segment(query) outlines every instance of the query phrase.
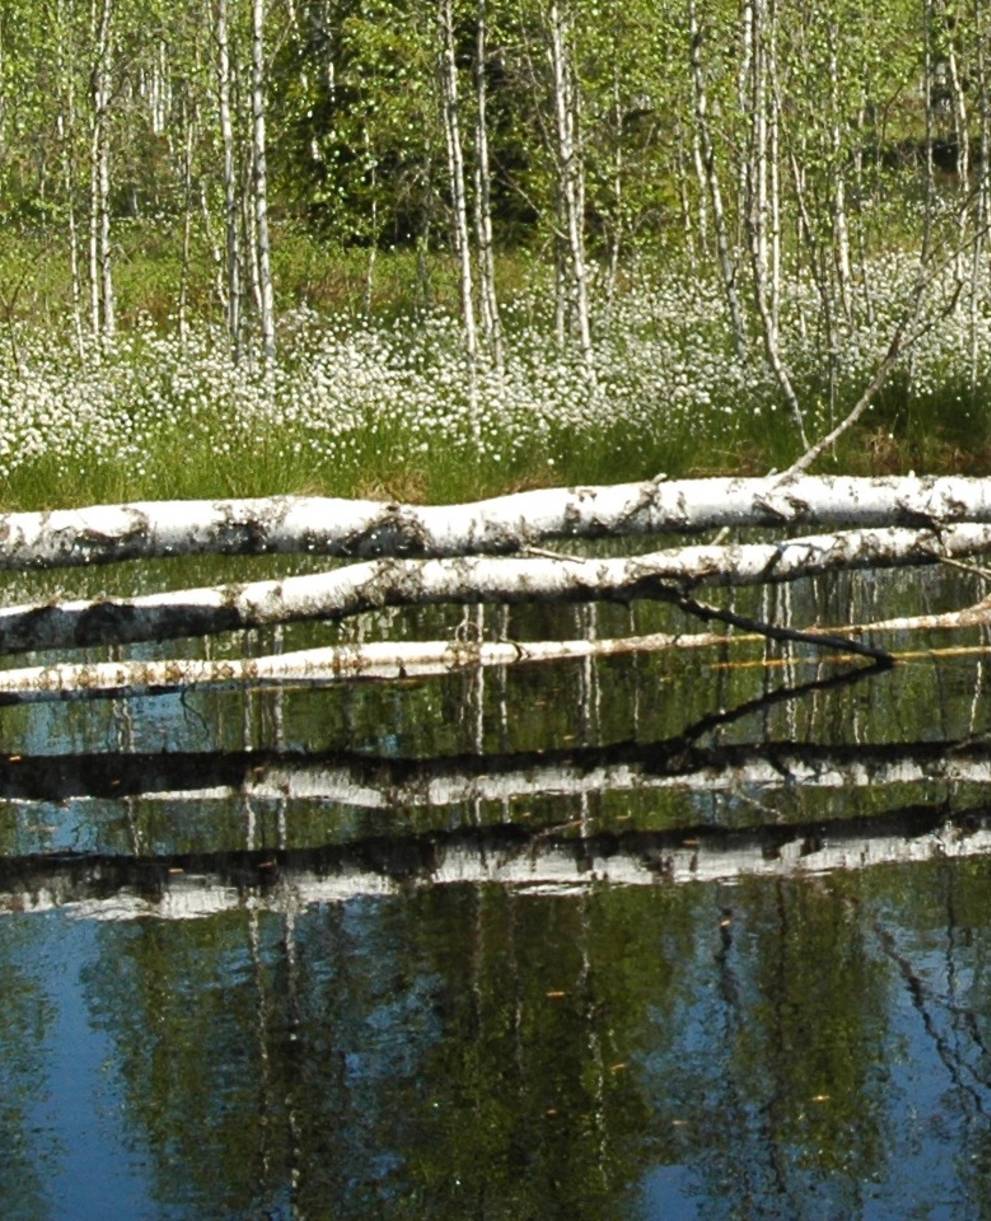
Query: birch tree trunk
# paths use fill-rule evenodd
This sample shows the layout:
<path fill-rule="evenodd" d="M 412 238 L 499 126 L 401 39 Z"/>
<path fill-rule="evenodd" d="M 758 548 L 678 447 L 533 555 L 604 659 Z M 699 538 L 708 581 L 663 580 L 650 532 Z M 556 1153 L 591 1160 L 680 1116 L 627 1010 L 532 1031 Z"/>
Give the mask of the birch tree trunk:
<path fill-rule="evenodd" d="M 71 31 L 67 16 L 64 0 L 60 0 L 57 10 L 57 67 L 61 100 L 57 122 L 62 183 L 66 204 L 67 238 L 72 306 L 73 329 L 78 357 L 82 358 L 84 352 L 82 291 L 80 269 L 80 249 L 76 202 L 76 184 L 74 162 L 76 135 L 76 94 L 70 66 L 71 46 L 69 42 Z"/>
<path fill-rule="evenodd" d="M 183 102 L 183 142 L 182 165 L 183 215 L 179 291 L 177 306 L 177 320 L 180 342 L 184 344 L 188 334 L 188 301 L 193 212 L 194 208 L 193 187 L 193 161 L 196 130 L 196 119 L 192 99 L 188 93 Z"/>
<path fill-rule="evenodd" d="M 252 144 L 253 196 L 260 304 L 260 322 L 263 350 L 266 363 L 270 364 L 275 360 L 276 340 L 273 285 L 272 281 L 268 211 L 264 36 L 265 16 L 265 0 L 252 0 L 252 113 L 253 129 Z"/>
<path fill-rule="evenodd" d="M 767 361 L 780 387 L 796 425 L 803 450 L 809 446 L 801 408 L 787 368 L 781 355 L 769 287 L 768 212 L 767 57 L 766 0 L 749 0 L 743 10 L 748 25 L 746 39 L 751 78 L 750 102 L 750 152 L 746 160 L 746 189 L 745 226 L 749 244 L 753 291 Z"/>
<path fill-rule="evenodd" d="M 438 0 L 437 20 L 438 36 L 438 63 L 441 86 L 442 112 L 448 159 L 449 181 L 452 209 L 452 228 L 455 252 L 459 267 L 465 350 L 474 399 L 478 357 L 478 349 L 467 203 L 467 195 L 462 143 L 452 0 Z M 472 407 L 473 428 L 477 428 L 477 410 Z"/>
<path fill-rule="evenodd" d="M 925 531 L 894 527 L 796 538 L 773 544 L 691 546 L 620 559 L 583 559 L 557 555 L 530 559 L 473 557 L 442 560 L 380 560 L 353 564 L 334 571 L 245 584 L 189 589 L 139 597 L 55 602 L 0 608 L 0 653 L 170 639 L 282 623 L 320 620 L 335 621 L 382 608 L 447 604 L 625 602 L 643 599 L 671 602 L 704 619 L 738 619 L 689 598 L 684 590 L 775 583 L 831 572 L 925 565 L 991 552 L 991 525 L 963 523 Z M 779 637 L 786 629 L 766 629 Z"/>
<path fill-rule="evenodd" d="M 488 34 L 487 0 L 478 0 L 476 14 L 475 94 L 476 102 L 475 137 L 475 212 L 478 259 L 480 313 L 487 347 L 496 368 L 501 371 L 503 367 L 502 337 L 495 274 L 491 196 L 491 172 L 489 152 L 487 106 Z"/>
<path fill-rule="evenodd" d="M 979 118 L 979 145 L 980 171 L 977 183 L 975 205 L 975 231 L 971 261 L 970 306 L 970 387 L 972 400 L 976 395 L 978 380 L 978 368 L 980 305 L 979 283 L 986 243 L 986 232 L 991 216 L 991 119 L 991 92 L 989 88 L 987 38 L 989 28 L 986 7 L 978 0 L 974 0 L 973 17 L 977 35 L 975 55 L 976 101 Z"/>
<path fill-rule="evenodd" d="M 556 131 L 556 157 L 561 216 L 564 222 L 574 320 L 586 376 L 591 387 L 597 383 L 592 339 L 588 290 L 588 270 L 585 247 L 584 184 L 584 163 L 580 150 L 578 83 L 576 79 L 571 44 L 571 22 L 560 2 L 552 0 L 548 12 L 548 23 Z"/>
<path fill-rule="evenodd" d="M 841 93 L 839 74 L 839 29 L 835 18 L 828 21 L 830 125 L 831 172 L 833 181 L 832 222 L 835 269 L 838 281 L 840 301 L 848 323 L 852 317 L 852 280 L 849 230 L 847 218 L 845 168 L 843 152 Z"/>
<path fill-rule="evenodd" d="M 241 307 L 242 301 L 241 268 L 235 152 L 235 142 L 231 98 L 231 61 L 229 39 L 227 0 L 216 0 L 217 85 L 218 91 L 218 113 L 223 151 L 224 219 L 226 240 L 227 304 L 227 328 L 237 356 L 241 354 Z"/>
<path fill-rule="evenodd" d="M 112 339 L 115 328 L 115 318 L 110 237 L 109 116 L 110 93 L 112 0 L 102 0 L 97 11 L 97 0 L 91 0 L 90 25 L 94 54 L 90 94 L 92 114 L 90 136 L 90 224 L 89 265 L 91 331 L 100 340 Z"/>
<path fill-rule="evenodd" d="M 376 501 L 310 497 L 206 501 L 139 502 L 65 510 L 0 514 L 0 570 L 67 567 L 182 555 L 307 554 L 355 558 L 390 556 L 446 557 L 524 552 L 549 541 L 696 533 L 723 528 L 802 526 L 879 528 L 893 525 L 935 530 L 957 521 L 991 524 L 991 480 L 959 477 L 801 477 L 794 478 L 738 479 L 725 478 L 535 490 L 461 505 L 418 506 Z"/>
<path fill-rule="evenodd" d="M 688 9 L 691 66 L 698 142 L 711 204 L 719 267 L 732 327 L 737 358 L 746 361 L 748 347 L 746 331 L 736 283 L 736 267 L 731 254 L 708 114 L 708 99 L 701 53 L 703 38 L 696 11 L 695 0 L 689 0 Z"/>
<path fill-rule="evenodd" d="M 100 287 L 102 311 L 102 335 L 105 340 L 112 341 L 116 331 L 116 310 L 112 271 L 110 192 L 110 104 L 112 49 L 112 0 L 103 0 L 100 23 L 96 80 L 94 85 L 97 117 L 96 131 L 99 207 L 99 247 Z"/>

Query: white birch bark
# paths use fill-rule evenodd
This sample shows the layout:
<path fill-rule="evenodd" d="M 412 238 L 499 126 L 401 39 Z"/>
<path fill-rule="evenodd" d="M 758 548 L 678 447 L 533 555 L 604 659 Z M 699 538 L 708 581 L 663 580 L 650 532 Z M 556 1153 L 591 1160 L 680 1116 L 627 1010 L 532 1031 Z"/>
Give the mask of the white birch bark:
<path fill-rule="evenodd" d="M 465 557 L 435 560 L 380 560 L 353 564 L 334 571 L 241 584 L 180 590 L 132 598 L 102 598 L 0 608 L 0 653 L 170 639 L 279 623 L 322 620 L 335 621 L 382 608 L 447 604 L 564 603 L 649 599 L 680 602 L 683 588 L 728 587 L 781 582 L 831 572 L 933 564 L 950 558 L 991 553 L 991 525 L 964 523 L 919 530 L 898 527 L 810 536 L 777 543 L 691 546 L 618 559 Z"/>
<path fill-rule="evenodd" d="M 502 332 L 496 287 L 491 199 L 491 170 L 489 153 L 487 103 L 488 33 L 488 0 L 477 0 L 476 16 L 475 95 L 476 101 L 475 134 L 475 213 L 479 284 L 479 304 L 486 344 L 496 369 L 503 370 Z"/>
<path fill-rule="evenodd" d="M 608 657 L 738 646 L 769 640 L 766 634 L 735 631 L 731 636 L 723 632 L 664 633 L 604 639 L 594 637 L 561 641 L 463 640 L 399 642 L 359 642 L 255 657 L 215 660 L 209 657 L 144 660 L 117 658 L 107 662 L 71 663 L 0 669 L 0 702 L 48 702 L 122 695 L 130 697 L 174 691 L 276 688 L 281 693 L 286 686 L 326 685 L 362 681 L 406 681 L 498 667 L 504 675 L 510 667 L 581 659 L 588 669 L 582 683 L 593 686 L 591 662 Z M 804 629 L 805 636 L 855 637 L 921 631 L 955 630 L 991 625 L 990 598 L 960 610 L 875 621 Z"/>
<path fill-rule="evenodd" d="M 194 206 L 193 191 L 193 162 L 196 121 L 193 98 L 188 93 L 183 100 L 183 118 L 184 124 L 182 166 L 183 210 L 179 292 L 177 306 L 177 320 L 180 343 L 185 343 L 188 333 L 188 303 L 193 211 Z"/>
<path fill-rule="evenodd" d="M 231 97 L 231 65 L 227 11 L 227 0 L 216 0 L 216 22 L 218 113 L 223 150 L 224 213 L 227 283 L 226 289 L 227 327 L 236 352 L 240 353 L 242 288 L 241 283 L 241 252 L 239 234 L 235 155 L 235 143 Z"/>
<path fill-rule="evenodd" d="M 77 354 L 82 359 L 84 351 L 82 291 L 80 269 L 80 248 L 75 195 L 75 176 L 73 162 L 76 128 L 76 99 L 70 65 L 69 31 L 64 3 L 60 2 L 57 9 L 57 67 L 61 102 L 57 122 L 62 183 L 65 196 L 73 327 Z"/>
<path fill-rule="evenodd" d="M 112 49 L 112 0 L 103 0 L 99 24 L 97 64 L 94 80 L 94 100 L 96 108 L 94 140 L 97 168 L 99 229 L 99 277 L 103 340 L 112 341 L 116 331 L 116 311 L 112 269 L 110 197 L 110 104 Z"/>
<path fill-rule="evenodd" d="M 267 155 L 264 42 L 265 10 L 264 0 L 252 0 L 252 179 L 259 296 L 259 315 L 263 350 L 266 362 L 270 363 L 274 360 L 276 349 L 275 315 L 268 219 Z"/>
<path fill-rule="evenodd" d="M 242 500 L 138 502 L 49 511 L 0 514 L 0 570 L 77 566 L 178 555 L 310 554 L 355 558 L 390 556 L 448 557 L 471 554 L 509 554 L 550 541 L 699 532 L 726 527 L 830 527 L 937 526 L 964 521 L 991 523 L 991 480 L 965 477 L 897 477 L 803 476 L 792 478 L 721 478 L 534 490 L 460 505 L 421 506 L 388 502 L 312 497 L 280 497 Z"/>
<path fill-rule="evenodd" d="M 697 134 L 712 210 L 712 217 L 720 272 L 733 331 L 736 353 L 739 359 L 745 360 L 747 355 L 747 335 L 736 282 L 736 269 L 730 248 L 714 150 L 708 116 L 708 99 L 701 53 L 703 38 L 697 17 L 694 0 L 689 0 L 688 9 L 691 65 Z"/>
<path fill-rule="evenodd" d="M 976 32 L 975 59 L 976 110 L 979 116 L 979 156 L 980 170 L 977 182 L 974 210 L 975 228 L 971 259 L 970 308 L 970 388 L 972 396 L 976 394 L 978 379 L 979 333 L 981 300 L 978 286 L 983 266 L 986 230 L 991 216 L 991 192 L 989 188 L 989 173 L 991 158 L 991 94 L 989 90 L 987 41 L 988 27 L 986 6 L 979 0 L 974 0 L 972 12 Z"/>
<path fill-rule="evenodd" d="M 753 291 L 766 358 L 784 396 L 795 423 L 803 449 L 809 448 L 801 407 L 780 350 L 769 283 L 770 258 L 768 244 L 768 158 L 767 111 L 768 105 L 765 0 L 749 0 L 744 9 L 747 28 L 748 61 L 750 65 L 750 154 L 746 161 L 746 206 L 744 210 L 744 223 L 749 244 Z"/>
<path fill-rule="evenodd" d="M 500 642 L 469 641 L 387 642 L 355 643 L 238 659 L 180 658 L 150 661 L 125 659 L 91 663 L 59 663 L 48 666 L 0 669 L 0 701 L 45 702 L 122 695 L 131 697 L 173 691 L 275 688 L 369 681 L 393 681 L 437 677 L 468 670 L 472 674 L 486 668 L 628 655 L 678 648 L 697 649 L 727 642 L 722 633 L 697 633 L 687 636 L 659 633 L 646 636 L 599 640 Z"/>
<path fill-rule="evenodd" d="M 570 23 L 557 0 L 552 0 L 548 13 L 549 36 L 556 130 L 556 159 L 562 218 L 564 222 L 574 320 L 586 377 L 592 387 L 597 382 L 591 328 L 588 288 L 588 269 L 585 248 L 584 183 L 584 161 L 581 155 L 578 121 L 579 99 L 572 52 Z"/>
<path fill-rule="evenodd" d="M 463 155 L 457 68 L 455 50 L 452 0 L 438 0 L 438 63 L 441 86 L 442 111 L 448 159 L 449 180 L 452 208 L 452 229 L 460 277 L 462 313 L 466 356 L 472 381 L 472 398 L 475 394 L 474 381 L 477 369 L 478 349 L 467 203 L 466 181 Z M 477 427 L 477 412 L 473 406 L 473 428 Z"/>
<path fill-rule="evenodd" d="M 839 66 L 839 28 L 835 19 L 828 22 L 828 43 L 829 71 L 831 171 L 833 182 L 832 218 L 834 261 L 842 307 L 848 322 L 852 317 L 852 280 L 849 229 L 847 217 L 845 169 L 843 151 Z"/>

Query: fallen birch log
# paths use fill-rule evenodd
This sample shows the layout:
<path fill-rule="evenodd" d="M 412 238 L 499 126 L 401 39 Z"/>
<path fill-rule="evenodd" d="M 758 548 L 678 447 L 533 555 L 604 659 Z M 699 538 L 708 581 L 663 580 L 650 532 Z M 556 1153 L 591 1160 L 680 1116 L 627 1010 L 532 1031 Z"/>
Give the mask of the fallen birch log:
<path fill-rule="evenodd" d="M 295 621 L 336 620 L 387 607 L 491 603 L 564 603 L 648 599 L 678 601 L 682 591 L 704 586 L 738 586 L 787 581 L 838 571 L 932 564 L 946 558 L 991 553 L 991 525 L 967 522 L 932 531 L 895 528 L 843 532 L 758 544 L 690 546 L 623 558 L 584 558 L 546 554 L 531 558 L 466 557 L 443 560 L 381 560 L 358 563 L 328 572 L 241 584 L 180 590 L 126 599 L 103 598 L 0 608 L 0 653 L 170 639 Z"/>
<path fill-rule="evenodd" d="M 991 816 L 982 810 L 956 818 L 917 812 L 789 827 L 774 826 L 735 831 L 701 828 L 691 833 L 640 832 L 573 838 L 507 825 L 314 849 L 132 858 L 116 856 L 40 856 L 0 861 L 0 913 L 42 912 L 63 907 L 86 919 L 125 920 L 143 917 L 186 920 L 238 909 L 290 911 L 319 903 L 336 903 L 367 895 L 409 894 L 409 890 L 455 884 L 506 886 L 530 895 L 582 892 L 601 885 L 654 886 L 819 876 L 838 871 L 982 856 L 991 853 Z"/>
<path fill-rule="evenodd" d="M 347 644 L 249 658 L 207 659 L 120 660 L 111 662 L 68 663 L 0 670 L 0 702 L 41 702 L 109 696 L 136 696 L 182 690 L 217 690 L 274 686 L 319 685 L 357 681 L 397 681 L 442 676 L 460 671 L 653 652 L 675 647 L 702 648 L 727 642 L 727 636 L 717 633 L 695 633 L 683 636 L 659 633 L 642 636 L 611 639 L 521 642 L 430 641 Z"/>
<path fill-rule="evenodd" d="M 770 792 L 782 789 L 851 789 L 923 784 L 940 786 L 940 801 L 947 786 L 991 783 L 991 742 L 919 742 L 874 745 L 804 746 L 785 742 L 700 748 L 677 740 L 487 756 L 467 755 L 418 760 L 348 756 L 277 755 L 258 752 L 203 754 L 172 753 L 17 757 L 0 760 L 0 798 L 11 803 L 135 797 L 176 807 L 208 801 L 249 800 L 253 803 L 314 802 L 370 809 L 428 808 L 551 797 L 577 797 L 614 792 L 694 791 L 719 792 Z"/>
<path fill-rule="evenodd" d="M 966 520 L 991 524 L 991 480 L 956 477 L 798 477 L 786 480 L 776 476 L 759 479 L 708 479 L 535 490 L 467 504 L 424 506 L 363 500 L 304 497 L 210 501 L 141 502 L 34 513 L 0 514 L 0 569 L 47 568 L 179 555 L 309 554 L 355 558 L 391 556 L 444 557 L 471 554 L 509 554 L 552 540 L 702 531 L 722 527 L 793 526 L 830 527 L 932 526 Z"/>
<path fill-rule="evenodd" d="M 552 641 L 447 641 L 354 643 L 247 658 L 218 659 L 186 658 L 79 663 L 0 669 L 0 703 L 21 703 L 144 695 L 183 691 L 319 685 L 356 681 L 398 681 L 436 677 L 476 668 L 504 667 L 747 644 L 766 639 L 766 633 L 656 633 L 631 637 Z M 991 624 L 990 598 L 958 611 L 912 616 L 826 628 L 815 626 L 804 629 L 801 636 L 855 636 L 960 629 Z"/>

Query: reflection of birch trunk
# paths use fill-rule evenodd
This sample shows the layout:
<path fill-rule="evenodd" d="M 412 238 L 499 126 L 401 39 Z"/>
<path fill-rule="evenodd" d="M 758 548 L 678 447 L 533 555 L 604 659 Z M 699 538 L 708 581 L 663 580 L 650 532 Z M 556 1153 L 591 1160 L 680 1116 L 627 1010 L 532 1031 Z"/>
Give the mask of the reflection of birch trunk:
<path fill-rule="evenodd" d="M 820 746 L 776 740 L 755 745 L 688 746 L 684 737 L 649 743 L 630 742 L 585 748 L 540 750 L 488 756 L 467 754 L 428 759 L 398 759 L 387 756 L 278 754 L 253 749 L 231 754 L 146 754 L 55 756 L 26 756 L 0 769 L 0 794 L 11 803 L 140 797 L 143 803 L 194 808 L 205 802 L 248 802 L 254 807 L 279 808 L 283 802 L 334 804 L 367 810 L 469 808 L 476 802 L 529 801 L 545 795 L 578 801 L 583 794 L 641 793 L 793 794 L 796 790 L 893 789 L 897 793 L 921 784 L 933 795 L 932 818 L 943 818 L 947 787 L 991 783 L 991 748 L 986 741 L 917 742 Z"/>
<path fill-rule="evenodd" d="M 278 854 L 274 866 L 271 853 L 153 857 L 132 861 L 119 855 L 6 858 L 0 863 L 0 911 L 23 914 L 74 905 L 79 916 L 119 920 L 134 917 L 189 919 L 242 908 L 247 895 L 255 909 L 295 912 L 308 905 L 345 902 L 360 895 L 409 894 L 416 889 L 446 885 L 501 885 L 513 892 L 584 892 L 607 884 L 658 887 L 743 880 L 811 877 L 878 866 L 985 857 L 991 854 L 991 824 L 985 811 L 976 811 L 961 819 L 913 818 L 911 813 L 792 826 L 776 824 L 733 831 L 699 828 L 669 832 L 632 832 L 575 838 L 500 826 L 393 839 L 386 857 L 377 841 Z"/>
<path fill-rule="evenodd" d="M 249 952 L 255 989 L 256 1011 L 255 1031 L 258 1051 L 258 1105 L 260 1144 L 260 1169 L 258 1177 L 260 1186 L 267 1187 L 269 1181 L 271 1158 L 270 1135 L 273 1110 L 272 1100 L 271 1061 L 269 1050 L 269 1035 L 271 1006 L 266 988 L 260 942 L 260 914 L 257 906 L 253 905 L 247 914 L 247 921 Z"/>
<path fill-rule="evenodd" d="M 129 699 L 123 699 L 112 704 L 111 717 L 115 729 L 116 747 L 119 754 L 132 755 L 135 749 L 133 705 Z M 129 839 L 132 853 L 137 856 L 144 851 L 143 839 L 136 813 L 134 796 L 129 795 L 123 799 L 125 808 Z M 119 660 L 119 650 L 112 648 L 110 654 Z"/>

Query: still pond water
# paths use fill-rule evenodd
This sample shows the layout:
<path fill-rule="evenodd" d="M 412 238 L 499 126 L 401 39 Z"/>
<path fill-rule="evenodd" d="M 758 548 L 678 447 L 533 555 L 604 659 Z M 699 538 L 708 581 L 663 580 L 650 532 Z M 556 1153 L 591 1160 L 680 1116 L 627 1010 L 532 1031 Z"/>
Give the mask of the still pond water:
<path fill-rule="evenodd" d="M 836 682 L 860 665 L 754 645 L 452 675 L 413 683 L 9 707 L 0 710 L 0 1211 L 4 1218 L 440 1217 L 445 1218 L 991 1217 L 991 658 L 986 630 L 885 638 L 891 647 L 921 651 L 892 671 Z M 983 593 L 980 577 L 932 572 L 804 584 L 736 603 L 780 621 L 841 623 L 965 606 Z M 673 623 L 668 610 L 607 608 L 468 612 L 465 630 L 522 638 L 623 634 Z M 460 611 L 366 619 L 367 636 L 443 638 L 459 628 Z M 337 637 L 314 627 L 182 647 L 259 653 Z"/>

